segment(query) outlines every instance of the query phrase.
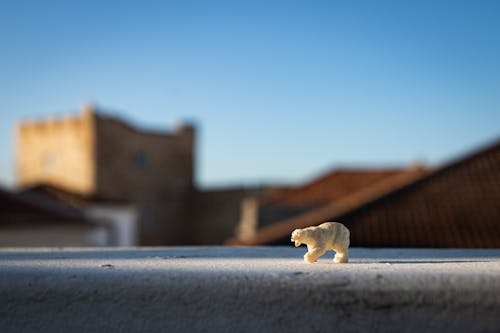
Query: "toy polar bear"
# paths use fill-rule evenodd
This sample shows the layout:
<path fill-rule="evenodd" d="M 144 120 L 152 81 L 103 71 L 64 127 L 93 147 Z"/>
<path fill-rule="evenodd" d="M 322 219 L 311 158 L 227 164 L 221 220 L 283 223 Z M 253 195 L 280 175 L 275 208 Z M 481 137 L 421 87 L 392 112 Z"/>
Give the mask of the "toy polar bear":
<path fill-rule="evenodd" d="M 326 251 L 331 250 L 336 252 L 334 259 L 335 263 L 348 263 L 348 252 L 350 232 L 343 224 L 335 222 L 326 222 L 317 226 L 313 226 L 301 229 L 297 229 L 292 232 L 291 241 L 295 243 L 295 247 L 299 246 L 303 243 L 307 245 L 308 251 L 304 256 L 304 261 L 311 264 L 316 262 L 319 257 L 323 255 Z"/>

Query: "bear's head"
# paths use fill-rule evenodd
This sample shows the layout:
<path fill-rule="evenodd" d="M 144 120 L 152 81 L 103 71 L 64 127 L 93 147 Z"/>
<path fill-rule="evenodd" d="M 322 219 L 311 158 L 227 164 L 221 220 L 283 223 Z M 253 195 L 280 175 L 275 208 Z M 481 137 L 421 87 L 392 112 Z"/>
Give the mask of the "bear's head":
<path fill-rule="evenodd" d="M 299 247 L 302 243 L 304 234 L 304 230 L 300 229 L 296 229 L 292 232 L 291 237 L 291 241 L 294 242 L 295 247 Z"/>

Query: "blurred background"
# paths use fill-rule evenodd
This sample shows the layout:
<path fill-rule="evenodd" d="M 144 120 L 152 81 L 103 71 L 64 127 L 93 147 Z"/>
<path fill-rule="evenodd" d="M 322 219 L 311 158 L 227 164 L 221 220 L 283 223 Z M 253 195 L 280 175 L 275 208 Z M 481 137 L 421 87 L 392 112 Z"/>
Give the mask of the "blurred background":
<path fill-rule="evenodd" d="M 0 17 L 0 246 L 262 245 L 289 244 L 292 230 L 334 220 L 349 226 L 353 246 L 376 247 L 500 247 L 500 3 L 496 1 L 385 1 L 381 2 L 305 1 L 50 1 L 2 1 Z"/>

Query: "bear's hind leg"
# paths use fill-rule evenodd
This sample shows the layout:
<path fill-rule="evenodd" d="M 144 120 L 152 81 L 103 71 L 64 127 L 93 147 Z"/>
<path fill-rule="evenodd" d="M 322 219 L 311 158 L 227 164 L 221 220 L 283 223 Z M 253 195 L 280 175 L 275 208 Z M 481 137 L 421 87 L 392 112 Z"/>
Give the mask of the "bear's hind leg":
<path fill-rule="evenodd" d="M 346 249 L 344 250 L 342 250 L 336 251 L 336 253 L 333 260 L 335 264 L 336 263 L 347 263 L 348 261 L 348 250 Z"/>

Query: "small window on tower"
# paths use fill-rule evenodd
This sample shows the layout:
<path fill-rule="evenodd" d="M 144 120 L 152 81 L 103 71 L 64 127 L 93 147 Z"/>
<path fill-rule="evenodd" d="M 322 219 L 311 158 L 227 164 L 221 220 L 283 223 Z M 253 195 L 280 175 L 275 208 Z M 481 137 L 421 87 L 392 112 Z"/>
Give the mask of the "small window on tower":
<path fill-rule="evenodd" d="M 145 153 L 144 151 L 138 151 L 134 153 L 132 157 L 132 165 L 135 169 L 140 170 L 144 169 L 149 166 L 149 161 L 148 157 Z"/>

